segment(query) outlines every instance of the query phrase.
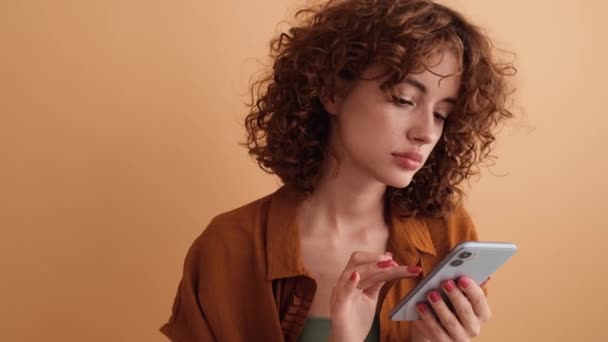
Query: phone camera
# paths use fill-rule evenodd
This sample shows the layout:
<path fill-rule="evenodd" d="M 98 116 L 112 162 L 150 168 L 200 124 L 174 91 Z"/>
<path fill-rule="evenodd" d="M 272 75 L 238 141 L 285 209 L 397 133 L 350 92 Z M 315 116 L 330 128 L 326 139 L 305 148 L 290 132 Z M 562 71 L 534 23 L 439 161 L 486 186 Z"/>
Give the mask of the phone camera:
<path fill-rule="evenodd" d="M 464 262 L 462 260 L 458 259 L 453 261 L 449 264 L 452 265 L 450 266 L 457 267 L 463 264 Z"/>
<path fill-rule="evenodd" d="M 463 259 L 470 257 L 473 254 L 469 252 L 464 252 L 460 254 L 459 257 Z"/>

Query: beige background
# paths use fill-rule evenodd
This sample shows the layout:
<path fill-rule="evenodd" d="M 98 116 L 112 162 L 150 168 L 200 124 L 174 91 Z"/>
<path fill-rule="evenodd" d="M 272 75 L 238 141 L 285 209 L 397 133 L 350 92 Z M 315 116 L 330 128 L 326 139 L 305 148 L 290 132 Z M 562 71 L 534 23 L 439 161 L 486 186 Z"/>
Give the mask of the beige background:
<path fill-rule="evenodd" d="M 168 318 L 186 250 L 213 215 L 245 203 L 273 191 L 279 182 L 259 170 L 237 143 L 243 136 L 244 95 L 250 74 L 260 67 L 252 58 L 265 59 L 268 42 L 280 20 L 289 18 L 297 3 L 276 0 L 182 1 L 135 0 L 91 1 L 22 1 L 1 1 L 0 7 L 0 341 L 165 341 L 156 329 Z M 525 1 L 453 0 L 449 2 L 486 27 L 501 47 L 517 52 L 519 94 L 514 105 L 519 118 L 503 130 L 497 152 L 501 158 L 474 186 L 468 203 L 483 239 L 515 241 L 521 250 L 494 278 L 491 294 L 494 316 L 479 341 L 607 341 L 608 287 L 605 223 L 608 157 L 602 135 L 608 124 L 606 89 L 608 51 L 605 38 L 607 5 L 602 1 L 537 0 Z"/>

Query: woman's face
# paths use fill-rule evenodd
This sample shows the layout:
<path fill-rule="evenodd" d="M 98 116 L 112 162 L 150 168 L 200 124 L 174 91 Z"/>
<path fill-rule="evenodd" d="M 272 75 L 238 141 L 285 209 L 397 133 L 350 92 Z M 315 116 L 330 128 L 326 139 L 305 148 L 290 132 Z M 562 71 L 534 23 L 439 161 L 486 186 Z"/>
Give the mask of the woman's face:
<path fill-rule="evenodd" d="M 397 88 L 400 99 L 394 102 L 389 100 L 387 96 L 379 87 L 383 80 L 359 80 L 344 98 L 339 98 L 335 101 L 323 100 L 324 106 L 332 115 L 332 128 L 330 143 L 341 157 L 340 172 L 345 168 L 349 168 L 357 174 L 362 174 L 392 187 L 401 188 L 407 187 L 416 173 L 422 167 L 440 138 L 444 127 L 444 120 L 454 108 L 461 81 L 460 75 L 454 75 L 461 69 L 456 54 L 446 51 L 430 63 L 433 67 L 421 73 L 409 75 Z M 377 76 L 380 70 L 375 65 L 365 71 L 363 77 Z M 444 79 L 440 75 L 452 75 Z"/>

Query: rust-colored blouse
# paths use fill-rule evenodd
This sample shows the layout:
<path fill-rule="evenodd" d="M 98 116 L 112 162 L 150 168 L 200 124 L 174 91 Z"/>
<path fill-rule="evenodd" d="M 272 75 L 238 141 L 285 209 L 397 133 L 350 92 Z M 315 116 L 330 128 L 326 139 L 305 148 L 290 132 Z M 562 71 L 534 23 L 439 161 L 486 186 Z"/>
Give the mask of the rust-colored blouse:
<path fill-rule="evenodd" d="M 242 207 L 215 217 L 204 231 L 193 243 L 186 257 L 182 278 L 179 285 L 169 321 L 159 330 L 173 341 L 183 342 L 206 341 L 296 341 L 301 331 L 316 290 L 316 282 L 307 274 L 301 257 L 299 233 L 296 221 L 296 210 L 301 197 L 283 186 L 274 193 Z M 403 265 L 420 265 L 423 269 L 423 275 L 428 273 L 452 247 L 462 241 L 478 240 L 471 218 L 461 206 L 444 218 L 414 218 L 404 219 L 393 216 L 387 249 L 393 253 L 395 260 Z M 391 321 L 388 315 L 391 310 L 415 285 L 420 278 L 389 282 L 382 288 L 378 304 L 381 341 L 410 341 L 410 322 Z"/>

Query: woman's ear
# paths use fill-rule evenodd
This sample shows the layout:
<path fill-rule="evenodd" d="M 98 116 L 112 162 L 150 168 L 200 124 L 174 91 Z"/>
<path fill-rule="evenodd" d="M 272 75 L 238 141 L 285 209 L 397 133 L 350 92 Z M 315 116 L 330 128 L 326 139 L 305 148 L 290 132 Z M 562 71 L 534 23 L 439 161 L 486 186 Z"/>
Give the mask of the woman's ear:
<path fill-rule="evenodd" d="M 332 115 L 337 115 L 338 111 L 338 105 L 336 101 L 336 95 L 329 95 L 325 92 L 321 92 L 323 93 L 320 96 L 320 101 L 326 112 Z"/>
<path fill-rule="evenodd" d="M 337 91 L 335 86 L 333 91 L 329 91 L 328 88 L 322 88 L 320 95 L 320 101 L 326 112 L 332 115 L 338 115 L 340 111 L 340 106 L 343 101 L 346 94 L 344 81 L 338 80 Z"/>

